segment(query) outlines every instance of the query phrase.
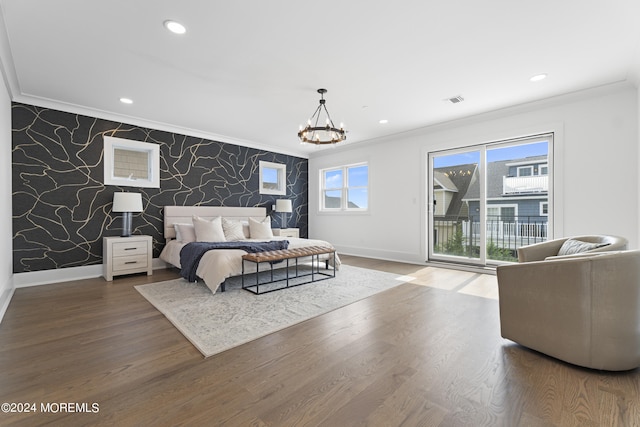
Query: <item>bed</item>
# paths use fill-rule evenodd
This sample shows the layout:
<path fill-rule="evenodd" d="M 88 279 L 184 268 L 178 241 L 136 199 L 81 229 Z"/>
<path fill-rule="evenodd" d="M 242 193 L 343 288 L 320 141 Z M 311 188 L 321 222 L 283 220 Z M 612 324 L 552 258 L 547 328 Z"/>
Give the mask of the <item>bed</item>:
<path fill-rule="evenodd" d="M 187 243 L 194 240 L 212 242 L 224 241 L 239 242 L 275 242 L 285 240 L 289 241 L 288 248 L 292 249 L 313 246 L 333 247 L 330 243 L 323 240 L 273 236 L 271 232 L 270 218 L 266 214 L 266 207 L 227 207 L 205 206 L 164 206 L 164 234 L 166 244 L 160 255 L 160 259 L 169 264 L 181 269 L 180 252 Z M 248 252 L 241 249 L 215 249 L 204 252 L 194 274 L 215 294 L 227 278 L 242 275 L 242 256 Z M 336 253 L 334 264 L 339 269 L 340 261 Z M 261 269 L 270 269 L 269 265 L 264 265 Z M 223 226 L 221 235 L 218 223 Z"/>

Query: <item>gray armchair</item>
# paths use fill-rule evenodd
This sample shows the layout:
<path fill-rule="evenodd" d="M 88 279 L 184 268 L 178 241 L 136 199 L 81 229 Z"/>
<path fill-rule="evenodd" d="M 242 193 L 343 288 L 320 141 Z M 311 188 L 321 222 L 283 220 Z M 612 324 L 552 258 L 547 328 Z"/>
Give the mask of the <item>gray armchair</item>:
<path fill-rule="evenodd" d="M 630 251 L 604 252 L 552 258 L 548 260 L 497 266 L 501 332 L 502 336 L 529 348 L 570 363 L 589 368 L 614 371 L 629 370 L 640 366 L 640 249 Z"/>

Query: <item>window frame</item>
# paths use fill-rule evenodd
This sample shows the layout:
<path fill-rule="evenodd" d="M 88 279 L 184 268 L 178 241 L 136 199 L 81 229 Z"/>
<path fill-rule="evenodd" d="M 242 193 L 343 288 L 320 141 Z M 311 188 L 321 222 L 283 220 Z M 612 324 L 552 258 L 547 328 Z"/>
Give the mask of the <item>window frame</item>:
<path fill-rule="evenodd" d="M 517 169 L 517 177 L 528 177 L 535 176 L 534 172 L 534 168 L 533 165 L 527 165 L 525 166 L 518 166 Z M 525 175 L 521 174 L 521 171 L 525 171 L 523 170 L 527 170 L 530 172 L 529 175 Z"/>
<path fill-rule="evenodd" d="M 103 181 L 104 185 L 110 185 L 124 187 L 151 188 L 160 188 L 160 147 L 158 144 L 113 137 L 104 135 L 103 140 Z M 126 152 L 128 151 L 137 154 L 141 154 L 146 157 L 147 178 L 134 178 L 132 175 L 128 177 L 119 176 L 115 173 L 118 168 L 118 156 L 116 156 L 116 151 Z M 122 165 L 126 168 L 126 162 Z"/>
<path fill-rule="evenodd" d="M 516 203 L 512 204 L 506 203 L 496 204 L 492 204 L 488 203 L 486 206 L 487 213 L 486 214 L 487 218 L 489 216 L 488 211 L 489 213 L 489 209 L 496 208 L 494 209 L 499 209 L 499 213 L 498 217 L 500 218 L 500 221 L 504 221 L 502 218 L 506 215 L 503 215 L 502 210 L 503 208 L 514 209 L 514 218 L 518 218 L 518 204 Z"/>
<path fill-rule="evenodd" d="M 287 179 L 286 164 L 282 164 L 265 161 L 259 161 L 259 194 L 276 195 L 286 195 L 287 183 Z M 276 188 L 271 188 L 265 180 L 265 169 L 271 169 L 276 171 L 277 177 Z"/>
<path fill-rule="evenodd" d="M 370 193 L 369 166 L 368 162 L 360 162 L 345 165 L 323 168 L 319 170 L 320 177 L 319 206 L 319 212 L 324 213 L 358 213 L 369 212 L 369 207 L 370 201 L 369 197 Z M 361 167 L 366 165 L 367 171 L 367 181 L 365 186 L 349 186 L 349 170 L 353 168 Z M 349 207 L 349 191 L 355 189 L 365 189 L 367 197 L 366 208 L 355 208 Z M 342 176 L 342 182 L 340 187 L 328 187 L 326 180 L 326 173 L 336 171 L 340 171 Z M 340 206 L 335 208 L 326 206 L 326 193 L 329 191 L 340 191 Z"/>
<path fill-rule="evenodd" d="M 540 216 L 549 216 L 549 202 L 547 201 L 542 201 L 540 202 L 539 203 L 539 210 Z M 544 212 L 545 206 L 546 204 L 546 208 L 547 212 L 546 213 Z"/>
<path fill-rule="evenodd" d="M 501 153 L 496 150 L 530 144 L 547 143 L 547 149 L 540 145 L 542 156 L 546 151 L 546 159 L 542 158 L 538 160 L 516 159 L 512 161 L 505 159 L 504 165 L 509 167 L 505 172 L 510 177 L 518 176 L 517 171 L 513 171 L 511 167 L 541 163 L 547 165 L 548 189 L 546 196 L 548 203 L 548 215 L 544 216 L 546 224 L 538 226 L 542 232 L 539 237 L 544 241 L 552 238 L 557 230 L 555 222 L 557 213 L 554 208 L 554 198 L 558 195 L 554 186 L 556 179 L 554 164 L 554 147 L 558 147 L 558 139 L 553 131 L 477 144 L 465 144 L 455 148 L 445 148 L 435 151 L 424 150 L 426 157 L 426 170 L 427 202 L 423 217 L 426 224 L 425 243 L 427 262 L 432 261 L 488 267 L 510 262 L 509 260 L 492 259 L 488 250 L 492 235 L 488 229 L 486 205 L 498 206 L 503 200 L 510 204 L 519 198 L 510 199 L 501 194 L 490 198 L 487 189 L 487 169 L 491 161 L 503 161 L 495 156 Z M 462 156 L 458 159 L 453 158 L 453 164 L 472 163 L 477 165 L 478 177 L 478 195 L 466 196 L 470 213 L 461 211 L 466 218 L 467 214 L 469 228 L 463 232 L 473 231 L 473 215 L 480 217 L 480 227 L 469 238 L 471 243 L 466 246 L 470 249 L 472 244 L 479 248 L 479 254 L 468 250 L 462 255 L 454 251 L 442 250 L 442 243 L 448 240 L 447 227 L 454 229 L 434 215 L 435 170 L 448 164 L 448 156 Z M 521 198 L 525 199 L 536 199 L 544 197 L 544 193 Z M 479 205 L 472 213 L 472 203 L 477 201 Z M 524 210 L 528 210 L 527 206 L 522 206 Z M 515 212 L 520 217 L 519 209 Z M 500 201 L 493 205 L 492 201 Z M 437 162 L 442 157 L 443 162 Z M 444 240 L 439 237 L 444 234 Z M 536 208 L 531 206 L 534 213 Z M 500 215 L 504 213 L 501 208 Z M 518 230 L 522 227 L 519 223 Z M 490 159 L 489 153 L 493 153 Z M 516 245 L 515 249 L 522 245 Z"/>

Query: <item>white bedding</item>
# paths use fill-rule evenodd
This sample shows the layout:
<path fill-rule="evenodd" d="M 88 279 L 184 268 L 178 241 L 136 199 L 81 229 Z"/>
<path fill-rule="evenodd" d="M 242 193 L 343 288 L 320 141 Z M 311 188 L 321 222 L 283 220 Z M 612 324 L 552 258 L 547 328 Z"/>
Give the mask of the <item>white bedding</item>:
<path fill-rule="evenodd" d="M 235 249 L 217 249 L 206 252 L 203 256 L 196 271 L 197 276 L 202 279 L 208 288 L 215 293 L 226 278 L 242 274 L 242 255 L 246 254 L 246 251 Z M 186 243 L 181 242 L 174 240 L 169 240 L 163 249 L 160 255 L 160 259 L 176 267 L 180 268 L 180 251 Z M 278 237 L 274 236 L 271 240 L 289 240 L 289 248 L 296 248 L 308 246 L 322 246 L 333 247 L 330 243 L 320 240 L 285 237 Z M 339 269 L 340 261 L 336 252 L 335 267 Z M 261 265 L 260 269 L 269 269 L 270 265 L 265 263 Z M 264 241 L 264 239 L 257 240 L 253 239 L 249 239 L 246 241 Z M 252 271 L 255 271 L 255 265 L 251 264 Z M 324 259 L 331 258 L 328 254 Z"/>

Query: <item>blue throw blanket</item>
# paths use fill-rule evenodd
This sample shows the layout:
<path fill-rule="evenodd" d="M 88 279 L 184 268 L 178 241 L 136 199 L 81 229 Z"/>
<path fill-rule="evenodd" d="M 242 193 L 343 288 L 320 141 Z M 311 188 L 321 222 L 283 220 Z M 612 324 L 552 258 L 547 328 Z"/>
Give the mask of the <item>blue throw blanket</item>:
<path fill-rule="evenodd" d="M 196 272 L 200 261 L 203 255 L 209 250 L 222 249 L 239 249 L 249 253 L 253 253 L 284 249 L 288 248 L 289 240 L 276 240 L 278 241 L 258 242 L 232 241 L 233 242 L 192 242 L 185 245 L 181 250 L 180 254 L 181 276 L 191 282 L 195 282 L 197 277 Z"/>

